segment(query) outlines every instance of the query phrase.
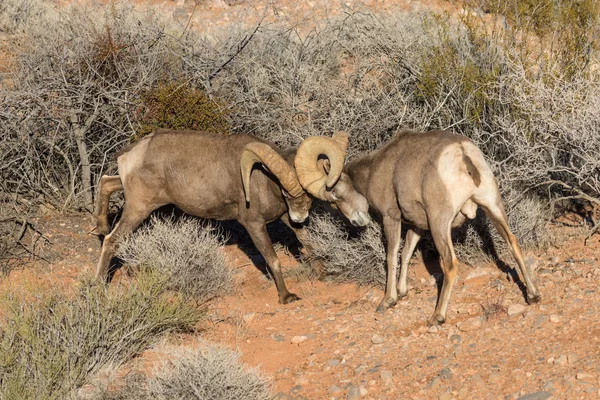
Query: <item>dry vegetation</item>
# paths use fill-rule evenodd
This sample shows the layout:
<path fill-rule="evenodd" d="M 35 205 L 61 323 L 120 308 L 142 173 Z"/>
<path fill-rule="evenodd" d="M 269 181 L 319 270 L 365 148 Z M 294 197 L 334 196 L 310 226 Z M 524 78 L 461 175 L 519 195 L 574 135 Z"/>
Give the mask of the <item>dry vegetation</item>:
<path fill-rule="evenodd" d="M 191 399 L 220 400 L 236 400 L 240 399 L 255 400 L 265 400 L 272 399 L 270 380 L 264 376 L 256 369 L 246 367 L 240 360 L 240 354 L 229 349 L 223 348 L 210 344 L 202 344 L 201 347 L 193 349 L 181 347 L 173 347 L 165 350 L 166 356 L 149 376 L 145 376 L 137 374 L 129 377 L 124 387 L 117 392 L 103 391 L 94 400 L 187 400 Z"/>
<path fill-rule="evenodd" d="M 200 302 L 205 302 L 217 296 L 224 295 L 232 289 L 233 281 L 230 270 L 226 268 L 225 258 L 221 250 L 224 241 L 216 229 L 210 225 L 194 219 L 181 219 L 176 221 L 172 219 L 161 220 L 152 216 L 150 226 L 141 228 L 124 241 L 119 248 L 119 256 L 126 264 L 140 268 L 149 268 L 165 277 L 169 289 L 178 291 L 188 297 Z"/>
<path fill-rule="evenodd" d="M 473 1 L 461 20 L 434 14 L 381 15 L 356 13 L 329 20 L 306 34 L 284 21 L 244 29 L 236 25 L 213 36 L 184 29 L 151 10 L 140 11 L 127 2 L 55 8 L 52 3 L 24 0 L 0 1 L 0 31 L 15 69 L 0 75 L 0 260 L 7 273 L 24 254 L 32 254 L 41 235 L 26 220 L 42 206 L 59 210 L 91 210 L 95 186 L 102 174 L 115 172 L 114 152 L 155 127 L 201 128 L 223 133 L 251 133 L 271 140 L 283 147 L 294 146 L 307 136 L 343 129 L 351 133 L 349 157 L 379 147 L 400 127 L 418 130 L 447 128 L 471 138 L 483 151 L 499 181 L 513 231 L 525 247 L 543 247 L 553 239 L 547 235 L 546 224 L 568 201 L 579 200 L 600 206 L 600 75 L 597 44 L 600 8 L 594 1 Z M 51 293 L 32 302 L 16 297 L 0 333 L 0 398 L 64 398 L 107 362 L 124 362 L 165 332 L 190 328 L 199 316 L 181 298 L 205 301 L 230 289 L 231 279 L 225 268 L 218 235 L 194 222 L 155 222 L 129 239 L 120 252 L 125 261 L 142 266 L 137 285 L 106 290 L 83 284 L 74 299 Z M 329 278 L 379 286 L 384 280 L 384 253 L 380 228 L 375 224 L 355 233 L 329 212 L 320 210 L 311 217 L 312 256 L 322 260 Z M 249 392 L 240 395 L 237 387 L 219 398 L 266 398 L 269 389 L 264 379 L 252 372 L 248 376 L 232 353 L 210 350 L 180 353 L 181 358 L 167 361 L 155 376 L 138 382 L 150 398 L 182 398 L 201 389 L 215 394 L 213 368 L 227 372 Z M 503 254 L 504 247 L 493 250 L 498 239 L 483 218 L 455 233 L 460 260 L 475 264 Z M 489 313 L 502 312 L 490 302 Z M 420 251 L 433 247 L 425 239 Z M 166 293 L 180 292 L 167 302 Z"/>

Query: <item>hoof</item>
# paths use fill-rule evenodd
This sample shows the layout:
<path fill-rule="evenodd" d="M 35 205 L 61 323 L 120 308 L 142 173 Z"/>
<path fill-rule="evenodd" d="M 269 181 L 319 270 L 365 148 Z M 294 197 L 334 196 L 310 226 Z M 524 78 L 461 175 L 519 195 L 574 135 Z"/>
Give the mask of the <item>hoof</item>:
<path fill-rule="evenodd" d="M 300 297 L 295 294 L 291 293 L 287 293 L 286 295 L 282 296 L 280 296 L 279 301 L 282 304 L 286 304 L 291 303 L 295 301 L 300 300 Z"/>
<path fill-rule="evenodd" d="M 532 296 L 528 294 L 527 296 L 527 300 L 528 304 L 533 304 L 541 302 L 541 295 L 537 294 L 536 294 Z"/>
<path fill-rule="evenodd" d="M 407 297 L 408 293 L 409 292 L 401 293 L 399 291 L 398 296 L 398 300 L 400 300 L 406 297 Z"/>
<path fill-rule="evenodd" d="M 434 315 L 427 321 L 427 324 L 429 327 L 433 326 L 437 326 L 442 324 L 445 322 L 445 318 L 440 315 Z"/>
<path fill-rule="evenodd" d="M 380 303 L 377 308 L 376 311 L 378 313 L 383 313 L 388 309 L 394 307 L 397 303 L 397 299 L 387 298 L 389 299 L 384 298 Z"/>

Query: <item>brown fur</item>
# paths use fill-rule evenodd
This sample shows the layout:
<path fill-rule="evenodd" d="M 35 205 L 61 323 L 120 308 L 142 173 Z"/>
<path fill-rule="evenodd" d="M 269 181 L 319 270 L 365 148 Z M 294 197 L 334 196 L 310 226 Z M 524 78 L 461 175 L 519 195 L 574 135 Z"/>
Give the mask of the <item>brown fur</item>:
<path fill-rule="evenodd" d="M 147 218 L 152 211 L 166 204 L 173 204 L 191 215 L 218 220 L 237 220 L 246 228 L 257 248 L 261 252 L 274 275 L 280 302 L 287 303 L 299 298 L 287 290 L 280 268 L 278 259 L 267 233 L 266 224 L 276 220 L 288 213 L 300 219 L 307 217 L 311 202 L 306 193 L 295 199 L 289 198 L 280 186 L 276 177 L 260 168 L 255 168 L 252 175 L 251 202 L 246 205 L 240 170 L 241 155 L 246 143 L 261 142 L 269 144 L 293 166 L 295 151 L 283 152 L 271 144 L 250 135 L 217 135 L 193 131 L 159 130 L 134 144 L 126 147 L 118 153 L 119 176 L 102 177 L 97 205 L 98 230 L 104 234 L 108 229 L 106 216 L 110 194 L 117 190 L 124 190 L 126 199 L 121 219 L 112 232 L 105 237 L 96 275 L 101 279 L 107 275 L 109 263 L 114 254 L 118 237 L 133 231 Z"/>
<path fill-rule="evenodd" d="M 528 301 L 535 302 L 540 300 L 539 291 L 524 264 L 520 249 L 508 226 L 506 215 L 495 179 L 481 152 L 469 139 L 444 131 L 419 132 L 401 131 L 384 146 L 347 164 L 340 180 L 333 190 L 346 195 L 331 200 L 349 219 L 358 203 L 356 192 L 365 197 L 373 210 L 380 214 L 387 242 L 387 266 L 388 276 L 385 295 L 377 310 L 382 312 L 396 304 L 398 298 L 407 295 L 407 266 L 423 231 L 430 230 L 441 257 L 440 263 L 445 276 L 438 303 L 429 324 L 437 324 L 445 322 L 448 302 L 457 273 L 458 264 L 451 241 L 451 229 L 462 224 L 467 217 L 474 218 L 477 205 L 482 207 L 511 248 L 527 287 Z M 396 284 L 396 273 L 402 221 L 410 224 L 401 258 L 402 262 L 399 282 L 399 295 Z"/>

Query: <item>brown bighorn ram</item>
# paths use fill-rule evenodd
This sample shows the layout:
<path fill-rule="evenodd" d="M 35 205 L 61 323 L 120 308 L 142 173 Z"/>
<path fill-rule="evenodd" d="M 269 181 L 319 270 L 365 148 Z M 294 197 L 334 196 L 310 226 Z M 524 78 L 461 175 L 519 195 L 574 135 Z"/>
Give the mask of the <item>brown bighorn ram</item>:
<path fill-rule="evenodd" d="M 274 276 L 280 303 L 284 304 L 297 300 L 297 296 L 287 290 L 280 268 L 280 264 L 267 232 L 266 224 L 280 218 L 290 226 L 290 220 L 301 224 L 308 216 L 311 200 L 300 185 L 293 167 L 294 151 L 281 152 L 274 145 L 249 135 L 216 135 L 193 131 L 176 131 L 161 129 L 120 151 L 117 155 L 118 176 L 102 176 L 97 198 L 96 215 L 98 232 L 106 235 L 97 269 L 97 278 L 105 278 L 116 249 L 118 237 L 133 232 L 155 209 L 168 204 L 174 204 L 187 213 L 204 218 L 223 220 L 237 220 L 248 232 L 256 247 L 265 259 Z M 107 214 L 110 194 L 119 190 L 124 190 L 125 202 L 121 218 L 110 234 Z M 344 153 L 327 152 L 339 175 L 343 167 Z M 269 170 L 254 174 L 250 185 L 253 168 L 256 163 L 263 164 Z"/>
<path fill-rule="evenodd" d="M 357 158 L 345 166 L 344 171 L 336 184 L 327 186 L 323 184 L 329 166 L 315 157 L 310 158 L 304 157 L 303 147 L 314 146 L 312 138 L 308 138 L 300 145 L 295 162 L 297 174 L 302 186 L 310 193 L 337 206 L 351 221 L 355 212 L 363 207 L 360 197 L 364 196 L 370 205 L 382 218 L 384 233 L 387 240 L 387 283 L 384 297 L 376 311 L 382 312 L 396 304 L 398 299 L 407 295 L 407 265 L 424 230 L 430 230 L 440 257 L 440 262 L 444 277 L 441 293 L 433 315 L 428 322 L 432 326 L 446 321 L 447 307 L 457 273 L 458 264 L 451 240 L 451 229 L 462 225 L 466 218 L 474 219 L 478 204 L 491 219 L 495 227 L 509 245 L 526 285 L 528 303 L 540 302 L 540 295 L 529 270 L 524 264 L 520 248 L 507 223 L 507 218 L 496 181 L 480 150 L 467 138 L 444 131 L 434 131 L 423 133 L 401 131 L 389 142 L 377 150 Z M 396 274 L 402 221 L 410 225 L 402 253 L 398 293 L 396 283 Z M 322 147 L 327 147 L 322 138 L 315 141 Z"/>

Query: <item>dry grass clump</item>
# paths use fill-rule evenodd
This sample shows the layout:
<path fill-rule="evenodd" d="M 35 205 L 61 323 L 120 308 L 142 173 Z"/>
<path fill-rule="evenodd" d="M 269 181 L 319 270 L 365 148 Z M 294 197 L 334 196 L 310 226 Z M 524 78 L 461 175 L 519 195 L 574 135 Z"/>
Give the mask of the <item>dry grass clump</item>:
<path fill-rule="evenodd" d="M 222 249 L 224 240 L 219 231 L 208 223 L 188 217 L 176 220 L 172 218 L 164 219 L 152 217 L 150 224 L 146 227 L 142 227 L 130 236 L 119 246 L 118 255 L 126 264 L 150 268 L 165 277 L 169 290 L 175 290 L 202 302 L 229 292 L 232 288 L 233 282 L 231 273 L 227 267 Z"/>
<path fill-rule="evenodd" d="M 79 291 L 73 295 L 68 295 L 56 290 L 49 293 L 28 293 L 23 297 L 14 292 L 3 300 L 6 312 L 0 335 L 0 399 L 64 399 L 72 396 L 72 392 L 86 383 L 90 376 L 108 364 L 118 366 L 146 348 L 164 334 L 175 331 L 191 331 L 200 318 L 201 313 L 184 302 L 182 296 L 167 292 L 165 280 L 158 272 L 143 272 L 133 284 L 114 285 L 109 288 L 86 281 L 80 282 Z"/>
<path fill-rule="evenodd" d="M 351 235 L 348 229 L 348 225 L 338 216 L 323 210 L 311 213 L 309 224 L 306 228 L 311 250 L 310 257 L 320 262 L 324 268 L 322 272 L 324 278 L 339 282 L 355 282 L 362 285 L 378 286 L 385 284 L 386 273 L 385 268 L 385 250 L 382 238 L 381 228 L 377 223 L 373 222 L 355 235 Z"/>
<path fill-rule="evenodd" d="M 271 386 L 271 381 L 256 368 L 249 368 L 240 361 L 240 353 L 211 344 L 204 344 L 199 348 L 173 347 L 167 350 L 164 358 L 154 370 L 148 375 L 134 374 L 128 377 L 124 387 L 114 392 L 103 390 L 95 396 L 94 400 L 210 400 L 265 400 L 272 399 Z"/>

